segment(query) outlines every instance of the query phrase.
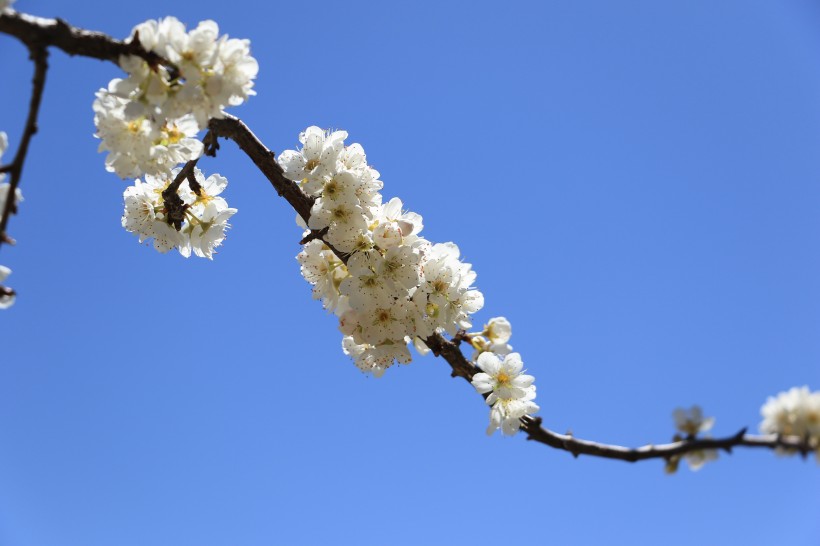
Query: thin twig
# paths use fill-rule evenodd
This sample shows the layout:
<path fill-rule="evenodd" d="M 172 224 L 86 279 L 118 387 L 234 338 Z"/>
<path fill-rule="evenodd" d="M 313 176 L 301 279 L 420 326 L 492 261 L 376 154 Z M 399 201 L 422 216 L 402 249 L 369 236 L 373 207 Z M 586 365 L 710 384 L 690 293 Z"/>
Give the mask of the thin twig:
<path fill-rule="evenodd" d="M 9 187 L 6 200 L 0 218 L 0 245 L 5 242 L 9 243 L 13 241 L 6 233 L 9 220 L 12 213 L 16 213 L 16 193 L 19 186 L 23 168 L 31 139 L 38 129 L 37 121 L 46 79 L 48 67 L 48 52 L 44 44 L 28 43 L 30 57 L 34 63 L 34 75 L 32 79 L 32 91 L 29 106 L 28 114 L 24 128 L 14 159 L 8 167 L 9 179 Z"/>
<path fill-rule="evenodd" d="M 138 40 L 126 42 L 115 39 L 103 33 L 77 28 L 60 19 L 41 18 L 22 13 L 6 10 L 0 16 L 0 33 L 4 33 L 15 37 L 24 43 L 56 47 L 70 55 L 77 55 L 117 63 L 121 56 L 133 55 L 142 58 L 153 67 L 163 65 L 172 71 L 176 71 L 174 65 L 155 53 L 146 51 Z"/>

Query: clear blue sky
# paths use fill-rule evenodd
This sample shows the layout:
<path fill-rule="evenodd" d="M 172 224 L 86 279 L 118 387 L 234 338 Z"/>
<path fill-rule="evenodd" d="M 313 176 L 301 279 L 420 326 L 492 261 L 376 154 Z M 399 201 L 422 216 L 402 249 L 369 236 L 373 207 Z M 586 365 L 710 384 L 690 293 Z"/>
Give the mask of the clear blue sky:
<path fill-rule="evenodd" d="M 586 438 L 629 445 L 670 440 L 673 408 L 697 403 L 717 418 L 716 435 L 756 427 L 765 397 L 796 385 L 820 386 L 820 7 L 810 0 L 655 2 L 274 2 L 71 2 L 19 0 L 18 9 L 125 37 L 142 20 L 173 14 L 190 25 L 211 17 L 231 36 L 249 38 L 260 66 L 256 98 L 235 110 L 274 151 L 294 147 L 298 132 L 311 124 L 346 129 L 382 174 L 386 197 L 398 196 L 424 219 L 428 239 L 457 242 L 475 269 L 487 302 L 476 322 L 503 314 L 514 324 L 513 344 L 536 379 L 545 425 Z M 340 351 L 340 334 L 298 273 L 295 215 L 229 141 L 202 168 L 228 176 L 227 198 L 239 210 L 226 243 L 213 262 L 157 254 L 120 228 L 124 182 L 104 171 L 90 111 L 94 92 L 120 73 L 114 65 L 53 53 L 40 133 L 33 143 L 22 187 L 26 200 L 9 227 L 19 246 L 0 251 L 20 298 L 0 319 L 0 546 L 125 546 L 513 544 L 720 544 L 817 546 L 820 542 L 820 469 L 816 464 L 743 449 L 697 472 L 666 476 L 660 461 L 637 464 L 580 458 L 523 440 L 484 436 L 488 413 L 479 396 L 436 358 L 422 358 L 377 380 L 361 375 Z M 0 35 L 0 125 L 15 146 L 28 98 L 31 68 L 21 45 Z"/>

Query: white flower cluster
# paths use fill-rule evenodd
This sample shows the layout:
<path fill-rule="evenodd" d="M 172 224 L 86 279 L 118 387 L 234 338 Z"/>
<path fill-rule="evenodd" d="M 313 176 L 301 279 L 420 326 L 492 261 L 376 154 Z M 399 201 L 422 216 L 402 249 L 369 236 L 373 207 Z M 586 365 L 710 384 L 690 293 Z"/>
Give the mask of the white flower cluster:
<path fill-rule="evenodd" d="M 128 74 L 128 78 L 111 80 L 107 89 L 100 89 L 93 105 L 98 138 L 102 139 L 99 151 L 109 151 L 105 167 L 123 178 L 135 178 L 145 173 L 154 175 L 166 173 L 173 165 L 198 158 L 203 150 L 202 145 L 194 136 L 206 127 L 210 118 L 224 117 L 224 107 L 240 104 L 253 94 L 252 85 L 258 71 L 258 64 L 250 54 L 248 41 L 219 36 L 217 23 L 203 20 L 194 30 L 187 33 L 184 24 L 172 17 L 159 20 L 150 20 L 136 26 L 132 31 L 131 40 L 137 40 L 147 51 L 155 53 L 174 66 L 152 65 L 137 56 L 121 56 L 120 65 Z"/>
<path fill-rule="evenodd" d="M 702 409 L 696 405 L 687 410 L 682 408 L 676 408 L 673 413 L 676 428 L 683 436 L 675 435 L 674 440 L 679 441 L 683 439 L 693 439 L 700 433 L 706 433 L 714 426 L 715 417 L 704 417 Z M 718 459 L 718 452 L 714 449 L 702 449 L 686 452 L 683 456 L 692 471 L 696 471 L 703 467 L 707 462 Z M 676 456 L 667 461 L 666 472 L 671 473 L 676 472 L 680 457 Z M 706 438 L 711 437 L 706 434 Z"/>
<path fill-rule="evenodd" d="M 200 170 L 195 167 L 194 175 L 199 185 L 198 194 L 185 185 L 179 188 L 178 193 L 185 206 L 185 219 L 179 231 L 169 224 L 161 194 L 173 181 L 181 169 L 173 169 L 166 178 L 146 175 L 144 183 L 137 179 L 135 184 L 124 191 L 125 207 L 121 225 L 127 230 L 139 236 L 140 243 L 152 237 L 155 250 L 164 253 L 176 247 L 186 259 L 193 252 L 196 256 L 212 259 L 214 249 L 222 244 L 226 229 L 231 226 L 226 222 L 237 210 L 233 208 L 229 208 L 225 199 L 219 196 L 227 185 L 227 179 L 217 174 L 212 175 L 206 179 Z"/>
<path fill-rule="evenodd" d="M 204 144 L 196 137 L 212 118 L 222 118 L 225 106 L 242 104 L 253 93 L 252 86 L 258 70 L 257 62 L 250 54 L 249 41 L 219 36 L 218 27 L 213 21 L 204 21 L 188 33 L 181 22 L 172 17 L 159 20 L 150 20 L 134 27 L 130 40 L 138 40 L 144 49 L 155 54 L 171 65 L 150 64 L 140 57 L 126 56 L 120 58 L 120 65 L 129 75 L 124 79 L 115 79 L 97 93 L 94 104 L 96 136 L 101 139 L 100 151 L 108 151 L 105 168 L 123 178 L 145 177 L 124 191 L 125 213 L 122 219 L 123 227 L 139 235 L 141 241 L 153 237 L 155 249 L 164 252 L 177 247 L 183 256 L 195 255 L 212 259 L 213 249 L 223 241 L 228 218 L 236 212 L 218 195 L 228 182 L 217 174 L 207 179 L 200 194 L 182 188 L 177 192 L 186 207 L 183 228 L 178 232 L 171 223 L 161 194 L 179 170 L 174 166 L 198 159 L 204 151 Z M 197 169 L 197 179 L 205 179 Z"/>
<path fill-rule="evenodd" d="M 196 159 L 202 155 L 204 145 L 196 137 L 200 129 L 193 117 L 189 115 L 173 120 L 159 121 L 153 118 L 142 116 L 130 118 L 126 115 L 126 108 L 130 101 L 119 97 L 107 90 L 100 90 L 93 105 L 98 138 L 102 139 L 98 150 L 110 152 L 106 158 L 106 169 L 110 172 L 114 172 L 122 178 L 136 178 L 144 174 L 159 175 L 166 173 L 177 164 Z"/>
<path fill-rule="evenodd" d="M 486 433 L 490 435 L 500 428 L 505 435 L 514 435 L 520 428 L 522 417 L 539 411 L 539 406 L 533 402 L 536 395 L 533 376 L 523 374 L 523 363 L 518 353 L 512 353 L 512 346 L 508 343 L 512 334 L 511 323 L 505 317 L 494 317 L 486 324 L 482 332 L 469 335 L 470 341 L 475 350 L 472 358 L 482 371 L 473 376 L 472 383 L 479 393 L 488 394 L 485 401 L 492 406 L 490 414 L 490 424 Z"/>
<path fill-rule="evenodd" d="M 10 7 L 10 5 L 16 0 L 0 0 L 0 10 L 5 10 L 5 9 Z"/>
<path fill-rule="evenodd" d="M 802 387 L 793 387 L 788 391 L 779 393 L 776 397 L 770 397 L 760 410 L 763 420 L 760 425 L 760 432 L 787 436 L 795 436 L 806 440 L 808 444 L 817 450 L 818 461 L 820 458 L 820 391 L 811 392 L 807 385 Z M 790 454 L 792 452 L 780 449 L 777 453 L 784 454 Z"/>
<path fill-rule="evenodd" d="M 689 438 L 693 438 L 702 432 L 708 432 L 713 426 L 715 421 L 715 417 L 704 417 L 703 412 L 700 406 L 694 405 L 688 410 L 681 408 L 676 408 L 673 413 L 673 417 L 677 430 Z"/>
<path fill-rule="evenodd" d="M 324 239 L 345 257 L 346 265 L 323 241 L 315 239 L 307 243 L 297 257 L 304 277 L 313 287 L 313 297 L 322 300 L 325 307 L 339 317 L 340 330 L 344 333 L 343 349 L 361 370 L 379 376 L 395 362 L 408 363 L 411 359 L 408 343 L 412 340 L 420 351 L 428 350 L 422 341 L 440 329 L 452 334 L 471 325 L 470 315 L 483 307 L 483 295 L 471 286 L 476 277 L 470 265 L 459 260 L 459 248 L 454 243 L 434 244 L 419 236 L 423 226 L 420 215 L 402 210 L 402 203 L 398 198 L 382 203 L 380 174 L 368 165 L 363 148 L 358 143 L 345 147 L 346 131 L 326 132 L 317 127 L 310 127 L 298 136 L 303 148 L 283 152 L 278 160 L 288 178 L 297 182 L 306 193 L 316 198 L 307 227 L 325 232 Z"/>

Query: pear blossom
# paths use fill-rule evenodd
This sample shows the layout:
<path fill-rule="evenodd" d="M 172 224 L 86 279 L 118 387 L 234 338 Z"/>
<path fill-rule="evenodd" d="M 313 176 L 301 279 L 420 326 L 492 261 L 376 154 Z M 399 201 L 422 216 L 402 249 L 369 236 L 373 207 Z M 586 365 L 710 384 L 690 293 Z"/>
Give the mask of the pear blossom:
<path fill-rule="evenodd" d="M 710 431 L 716 420 L 712 417 L 704 417 L 702 409 L 695 404 L 690 409 L 676 408 L 673 412 L 673 417 L 677 431 L 683 433 L 684 438 L 677 434 L 673 437 L 676 442 L 684 439 L 693 440 L 698 434 Z M 677 470 L 681 457 L 685 460 L 691 470 L 698 471 L 705 463 L 718 459 L 718 452 L 714 449 L 702 449 L 687 452 L 681 456 L 675 456 L 667 460 L 666 473 L 673 473 Z"/>
<path fill-rule="evenodd" d="M 341 261 L 322 241 L 314 239 L 306 244 L 297 256 L 303 277 L 313 285 L 312 295 L 314 299 L 322 300 L 324 307 L 329 311 L 335 311 L 341 294 L 339 289 L 341 282 L 349 275 L 346 267 Z"/>
<path fill-rule="evenodd" d="M 770 397 L 760 410 L 763 420 L 760 425 L 760 432 L 788 436 L 796 436 L 804 439 L 811 445 L 820 449 L 820 391 L 811 392 L 807 385 L 802 387 L 794 387 L 787 391 L 779 393 L 776 397 Z M 778 450 L 782 454 L 789 454 L 787 450 Z"/>
<path fill-rule="evenodd" d="M 491 435 L 500 428 L 503 434 L 508 436 L 512 436 L 516 434 L 520 428 L 521 424 L 521 419 L 525 416 L 533 414 L 539 411 L 539 406 L 532 401 L 535 397 L 535 387 L 531 386 L 525 390 L 523 398 L 498 399 L 493 405 L 490 414 L 490 423 L 487 429 L 487 435 Z"/>
<path fill-rule="evenodd" d="M 237 211 L 237 209 L 223 206 L 218 202 L 210 202 L 204 208 L 201 214 L 196 217 L 196 222 L 187 221 L 188 229 L 183 228 L 182 233 L 189 235 L 180 242 L 179 251 L 185 258 L 189 257 L 192 251 L 198 257 L 213 259 L 214 249 L 222 244 L 225 237 L 225 231 L 231 226 L 227 222 Z"/>
<path fill-rule="evenodd" d="M 281 153 L 278 160 L 287 178 L 304 184 L 303 190 L 310 195 L 315 195 L 323 188 L 325 178 L 337 173 L 337 163 L 344 148 L 344 141 L 348 136 L 346 131 L 325 131 L 318 127 L 312 125 L 299 135 L 299 141 L 302 145 L 301 151 L 287 150 Z"/>
<path fill-rule="evenodd" d="M 115 95 L 110 89 L 98 91 L 93 106 L 97 131 L 96 136 L 101 139 L 99 151 L 109 151 L 106 161 L 106 170 L 113 172 L 122 178 L 135 178 L 146 174 L 157 175 L 170 171 L 175 165 L 199 158 L 203 151 L 203 143 L 196 138 L 199 128 L 193 116 L 188 115 L 175 119 L 168 119 L 161 123 L 144 116 L 129 119 L 125 112 L 128 101 Z"/>
<path fill-rule="evenodd" d="M 395 362 L 402 364 L 407 364 L 412 360 L 406 344 L 389 343 L 376 346 L 368 344 L 357 344 L 350 335 L 343 338 L 343 352 L 352 357 L 356 366 L 363 372 L 372 374 L 376 377 L 381 377 L 386 369 L 391 366 Z"/>
<path fill-rule="evenodd" d="M 395 361 L 410 362 L 408 344 L 412 342 L 423 353 L 426 348 L 422 340 L 439 331 L 455 332 L 470 325 L 470 315 L 483 307 L 483 295 L 472 286 L 476 277 L 469 264 L 460 261 L 458 248 L 454 243 L 432 244 L 420 235 L 423 225 L 422 216 L 404 209 L 401 200 L 395 198 L 382 202 L 380 173 L 368 165 L 364 150 L 360 144 L 345 145 L 346 131 L 326 131 L 313 125 L 299 134 L 300 150 L 284 150 L 277 159 L 286 177 L 298 183 L 303 191 L 315 198 L 308 219 L 297 218 L 297 224 L 309 233 L 324 230 L 323 241 L 309 241 L 297 257 L 303 277 L 312 285 L 313 296 L 339 317 L 339 328 L 345 336 L 344 349 L 361 369 L 379 375 Z"/>
<path fill-rule="evenodd" d="M 699 471 L 707 462 L 716 461 L 719 457 L 718 449 L 700 449 L 686 452 L 682 455 L 676 455 L 669 458 L 666 463 L 665 470 L 667 474 L 672 474 L 677 471 L 681 458 L 685 460 L 691 471 Z M 707 434 L 706 438 L 710 438 Z"/>
<path fill-rule="evenodd" d="M 493 353 L 484 352 L 478 358 L 477 365 L 482 371 L 473 376 L 472 383 L 478 392 L 484 394 L 489 393 L 487 403 L 491 405 L 500 399 L 516 399 L 524 397 L 528 389 L 534 381 L 534 376 L 523 374 L 523 363 L 519 353 L 512 353 L 504 357 L 503 361 Z"/>
<path fill-rule="evenodd" d="M 176 190 L 185 207 L 186 217 L 179 230 L 169 224 L 163 194 L 179 173 L 181 169 L 175 169 L 163 176 L 145 175 L 144 180 L 137 179 L 124 193 L 124 211 L 121 223 L 126 230 L 137 235 L 141 243 L 152 238 L 154 248 L 163 254 L 176 247 L 181 255 L 187 258 L 193 254 L 199 257 L 212 259 L 215 248 L 221 245 L 230 226 L 227 222 L 238 210 L 228 207 L 227 202 L 219 195 L 227 184 L 227 180 L 216 173 L 206 179 L 199 169 L 195 167 L 194 176 L 199 184 L 198 195 L 187 185 L 182 185 Z"/>
<path fill-rule="evenodd" d="M 704 449 L 691 451 L 684 454 L 684 458 L 692 471 L 696 471 L 703 467 L 708 462 L 717 460 L 719 456 L 717 449 Z"/>
<path fill-rule="evenodd" d="M 124 193 L 125 208 L 122 219 L 122 226 L 128 231 L 137 234 L 141 243 L 148 239 L 153 239 L 154 248 L 161 253 L 165 253 L 178 246 L 181 241 L 180 235 L 166 220 L 163 207 L 161 193 L 156 191 L 155 185 L 137 179 L 134 184 L 126 189 Z"/>
<path fill-rule="evenodd" d="M 504 317 L 494 317 L 496 318 L 491 318 L 487 325 L 485 325 L 484 332 L 492 344 L 506 344 L 512 336 L 512 328 L 510 322 Z"/>
<path fill-rule="evenodd" d="M 8 146 L 8 138 L 6 133 L 0 130 L 0 165 L 2 162 L 2 157 L 6 150 Z M 5 173 L 0 173 L 0 184 L 4 181 L 5 177 Z"/>
<path fill-rule="evenodd" d="M 693 437 L 702 432 L 710 431 L 716 419 L 713 417 L 704 418 L 702 410 L 699 406 L 695 405 L 688 410 L 681 408 L 676 408 L 673 413 L 673 416 L 677 430 L 689 437 Z"/>
<path fill-rule="evenodd" d="M 139 115 L 160 118 L 178 118 L 191 114 L 201 130 L 206 126 L 210 118 L 224 118 L 223 108 L 240 104 L 253 94 L 253 82 L 258 72 L 258 63 L 250 54 L 249 41 L 219 36 L 219 26 L 213 21 L 204 21 L 188 33 L 180 21 L 171 16 L 158 20 L 149 20 L 134 27 L 130 40 L 137 39 L 146 50 L 154 52 L 174 65 L 180 77 L 174 77 L 171 68 L 150 66 L 140 57 L 126 56 L 120 58 L 120 65 L 129 75 L 125 80 L 118 80 L 113 90 L 119 96 L 130 101 L 128 112 L 130 117 Z"/>

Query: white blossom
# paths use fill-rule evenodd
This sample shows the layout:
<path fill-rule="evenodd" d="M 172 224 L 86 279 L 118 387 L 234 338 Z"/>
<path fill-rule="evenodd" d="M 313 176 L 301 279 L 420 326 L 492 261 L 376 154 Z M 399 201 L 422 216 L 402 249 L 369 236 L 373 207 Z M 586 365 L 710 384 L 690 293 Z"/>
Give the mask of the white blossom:
<path fill-rule="evenodd" d="M 130 116 L 141 115 L 162 118 L 178 118 L 191 114 L 200 128 L 204 128 L 210 118 L 224 118 L 223 108 L 240 104 L 253 94 L 253 82 L 258 72 L 258 63 L 250 54 L 249 41 L 219 37 L 218 25 L 212 21 L 204 21 L 188 33 L 180 21 L 172 17 L 158 20 L 150 20 L 135 26 L 131 35 L 132 40 L 137 37 L 144 48 L 171 62 L 179 71 L 179 78 L 173 78 L 169 67 L 153 67 L 139 57 L 121 57 L 120 66 L 130 75 L 124 80 L 118 81 L 113 91 L 121 97 L 130 101 L 128 112 Z"/>
<path fill-rule="evenodd" d="M 124 193 L 125 208 L 122 219 L 122 225 L 126 230 L 139 236 L 140 243 L 152 238 L 154 247 L 159 252 L 164 253 L 178 246 L 180 239 L 179 233 L 166 221 L 161 194 L 153 183 L 143 182 L 137 179 L 134 184 L 126 189 Z M 150 174 L 145 178 L 150 180 Z"/>
<path fill-rule="evenodd" d="M 6 309 L 10 307 L 14 304 L 16 297 L 13 292 L 8 293 L 4 292 L 0 292 L 0 310 Z M 8 267 L 0 265 L 0 284 L 2 284 L 5 280 L 12 272 Z"/>
<path fill-rule="evenodd" d="M 386 369 L 392 365 L 394 361 L 405 365 L 411 361 L 411 357 L 406 344 L 393 343 L 376 346 L 368 344 L 358 344 L 349 336 L 344 336 L 342 344 L 344 353 L 352 357 L 356 366 L 362 371 L 367 373 L 371 373 L 376 377 L 381 377 Z"/>
<path fill-rule="evenodd" d="M 484 330 L 485 335 L 488 337 L 491 343 L 503 345 L 507 343 L 511 337 L 512 333 L 512 328 L 510 322 L 504 317 L 496 317 L 490 319 Z"/>
<path fill-rule="evenodd" d="M 336 309 L 340 295 L 339 285 L 348 275 L 347 269 L 341 261 L 322 241 L 314 239 L 305 244 L 301 252 L 296 256 L 301 266 L 301 272 L 306 281 L 313 285 L 312 298 L 322 300 L 325 309 L 332 311 Z"/>
<path fill-rule="evenodd" d="M 702 409 L 695 404 L 690 409 L 676 408 L 673 412 L 673 417 L 677 431 L 683 434 L 683 438 L 676 434 L 673 440 L 678 441 L 684 439 L 692 440 L 700 433 L 704 433 L 712 429 L 715 421 L 713 417 L 704 417 Z M 705 463 L 718 459 L 718 452 L 714 449 L 701 449 L 687 452 L 681 456 L 673 456 L 667 460 L 666 473 L 673 473 L 677 470 L 681 457 L 685 460 L 691 470 L 698 471 Z"/>
<path fill-rule="evenodd" d="M 523 363 L 519 353 L 512 353 L 504 357 L 503 361 L 493 353 L 484 352 L 478 358 L 477 365 L 483 371 L 473 376 L 472 383 L 478 392 L 483 394 L 490 393 L 486 402 L 491 405 L 499 399 L 514 399 L 523 398 L 534 380 L 534 376 L 523 374 Z"/>
<path fill-rule="evenodd" d="M 93 106 L 97 131 L 96 136 L 101 139 L 99 151 L 108 151 L 105 168 L 123 178 L 136 178 L 144 174 L 157 175 L 167 172 L 177 165 L 200 157 L 203 150 L 203 143 L 196 138 L 199 128 L 193 117 L 189 115 L 174 119 L 163 120 L 161 123 L 149 117 L 143 116 L 127 118 L 125 110 L 130 101 L 117 96 L 110 91 L 101 89 L 97 94 Z"/>
<path fill-rule="evenodd" d="M 704 449 L 700 450 L 695 450 L 685 453 L 683 457 L 692 471 L 696 471 L 703 467 L 708 462 L 713 461 L 718 459 L 718 451 L 714 449 Z"/>
<path fill-rule="evenodd" d="M 15 0 L 0 0 L 0 10 L 4 10 L 10 8 L 11 4 L 13 4 Z"/>
<path fill-rule="evenodd" d="M 4 210 L 5 205 L 10 189 L 10 183 L 4 182 L 6 174 L 4 173 L 0 173 L 0 213 Z M 0 165 L 2 165 L 2 157 L 8 146 L 8 138 L 5 132 L 0 131 Z M 23 201 L 22 191 L 17 187 L 15 190 L 15 205 Z"/>
<path fill-rule="evenodd" d="M 139 179 L 124 191 L 125 207 L 121 225 L 128 231 L 138 235 L 140 243 L 152 238 L 155 250 L 164 253 L 176 247 L 185 258 L 192 255 L 212 259 L 215 248 L 221 245 L 225 237 L 225 231 L 231 226 L 226 222 L 236 213 L 236 209 L 228 207 L 227 202 L 219 195 L 227 184 L 227 180 L 216 173 L 206 179 L 199 169 L 194 168 L 194 176 L 200 185 L 198 196 L 188 185 L 188 180 L 176 190 L 185 208 L 185 218 L 179 231 L 168 223 L 167 211 L 162 194 L 179 173 L 181 169 L 175 169 L 163 176 L 146 175 L 143 182 Z"/>
<path fill-rule="evenodd" d="M 788 391 L 779 393 L 776 397 L 770 397 L 760 410 L 763 420 L 760 425 L 761 432 L 805 438 L 814 443 L 820 443 L 820 391 L 811 392 L 807 385 L 802 387 L 794 387 Z"/>
<path fill-rule="evenodd" d="M 518 431 L 521 425 L 520 419 L 525 416 L 533 414 L 540 410 L 539 406 L 532 401 L 535 397 L 535 386 L 530 386 L 525 392 L 523 398 L 500 399 L 495 402 L 492 407 L 490 413 L 490 423 L 486 431 L 488 435 L 492 435 L 496 430 L 501 429 L 503 434 L 510 436 L 515 435 Z"/>
<path fill-rule="evenodd" d="M 699 406 L 695 405 L 688 410 L 681 408 L 676 408 L 673 413 L 673 416 L 677 430 L 690 437 L 693 437 L 702 432 L 706 432 L 710 430 L 714 424 L 716 418 L 712 417 L 705 418 L 703 414 L 702 410 Z"/>
<path fill-rule="evenodd" d="M 237 209 L 226 207 L 217 201 L 213 201 L 204 206 L 201 214 L 197 216 L 195 221 L 187 221 L 188 228 L 183 228 L 182 233 L 187 236 L 182 239 L 179 248 L 180 253 L 185 257 L 189 257 L 192 250 L 195 256 L 212 259 L 215 248 L 221 245 L 225 237 L 225 231 L 231 226 L 227 222 L 237 211 Z"/>
<path fill-rule="evenodd" d="M 469 316 L 483 306 L 483 295 L 472 286 L 476 276 L 469 265 L 460 261 L 458 247 L 452 243 L 433 245 L 420 236 L 423 225 L 421 215 L 403 209 L 401 200 L 394 198 L 384 203 L 380 191 L 383 185 L 378 172 L 368 165 L 364 149 L 358 144 L 345 145 L 346 131 L 327 131 L 313 125 L 299 135 L 301 149 L 283 151 L 277 159 L 287 178 L 298 183 L 303 191 L 315 198 L 307 222 L 297 217 L 297 224 L 304 229 L 323 232 L 322 241 L 310 241 L 298 256 L 304 278 L 313 286 L 313 296 L 339 317 L 339 328 L 345 336 L 345 352 L 351 356 L 358 367 L 379 375 L 395 361 L 409 361 L 408 344 L 412 341 L 422 353 L 426 348 L 421 340 L 440 330 L 452 333 L 471 325 Z"/>
<path fill-rule="evenodd" d="M 337 163 L 344 148 L 344 141 L 348 134 L 344 131 L 325 131 L 318 127 L 312 125 L 299 135 L 299 141 L 302 145 L 301 151 L 288 150 L 281 153 L 278 160 L 287 178 L 305 184 L 304 191 L 310 195 L 315 195 L 321 190 L 326 178 L 338 173 Z"/>

